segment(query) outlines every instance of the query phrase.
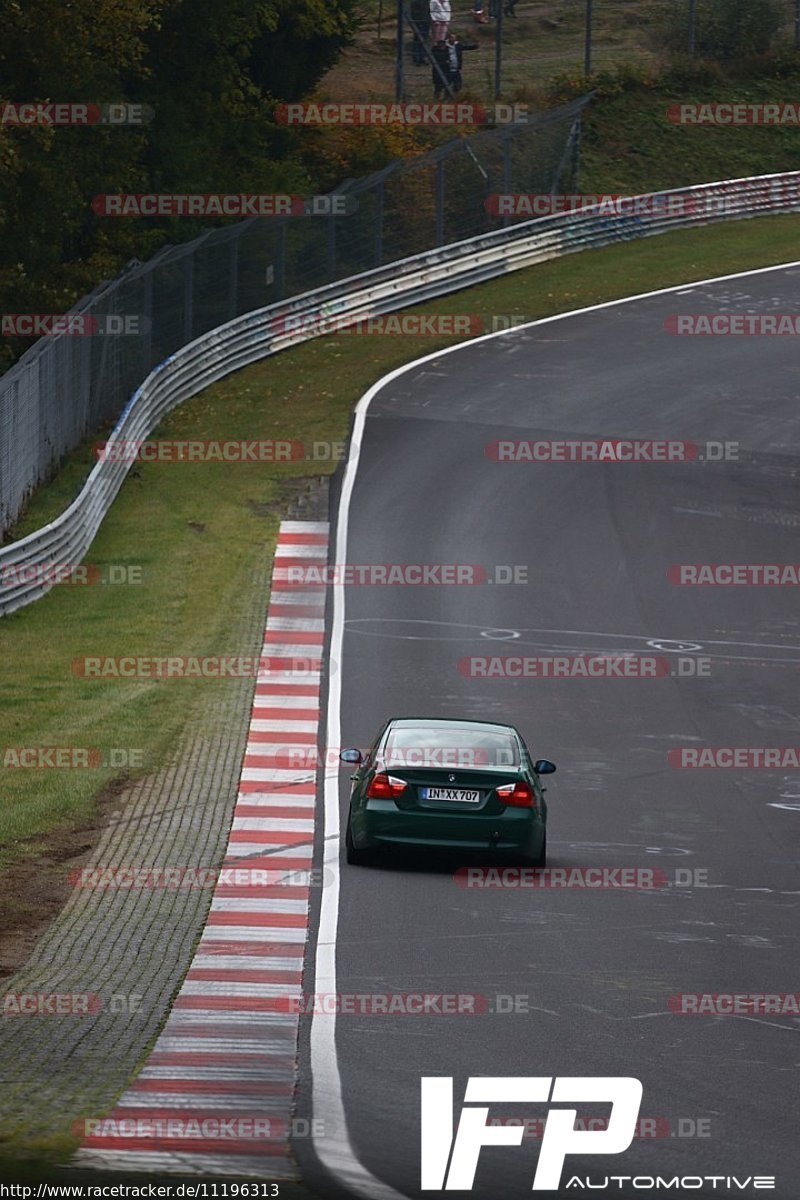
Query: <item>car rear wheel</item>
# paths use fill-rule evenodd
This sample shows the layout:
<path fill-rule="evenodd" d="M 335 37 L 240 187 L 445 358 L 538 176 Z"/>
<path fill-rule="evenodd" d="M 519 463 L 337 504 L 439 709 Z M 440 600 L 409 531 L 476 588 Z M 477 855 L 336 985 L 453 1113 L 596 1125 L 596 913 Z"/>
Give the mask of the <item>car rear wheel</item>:
<path fill-rule="evenodd" d="M 525 865 L 538 869 L 544 869 L 546 866 L 547 853 L 546 830 L 543 835 L 540 853 L 536 856 L 526 857 Z"/>
<path fill-rule="evenodd" d="M 345 836 L 346 862 L 350 865 L 364 865 L 370 861 L 371 857 L 371 851 L 362 849 L 356 847 L 353 840 L 351 822 L 351 812 L 348 811 Z"/>

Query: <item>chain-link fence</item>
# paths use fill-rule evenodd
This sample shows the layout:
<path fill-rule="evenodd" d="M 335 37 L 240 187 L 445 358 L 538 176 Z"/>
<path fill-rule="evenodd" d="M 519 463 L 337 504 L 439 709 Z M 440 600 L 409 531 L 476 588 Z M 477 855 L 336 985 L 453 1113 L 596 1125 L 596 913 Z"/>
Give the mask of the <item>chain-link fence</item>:
<path fill-rule="evenodd" d="M 155 365 L 193 339 L 239 315 L 386 263 L 489 231 L 510 220 L 491 215 L 485 201 L 494 192 L 552 193 L 570 182 L 574 169 L 584 97 L 568 106 L 542 114 L 523 125 L 512 125 L 455 139 L 422 156 L 393 163 L 372 176 L 345 184 L 336 194 L 345 196 L 349 214 L 254 219 L 209 232 L 190 242 L 167 247 L 147 263 L 132 262 L 121 275 L 74 306 L 73 332 L 41 338 L 0 381 L 0 536 L 9 529 L 22 510 L 28 496 L 89 433 L 120 414 L 129 396 Z"/>
<path fill-rule="evenodd" d="M 464 53 L 463 84 L 469 93 L 488 101 L 498 95 L 497 65 L 501 66 L 502 96 L 512 96 L 516 90 L 543 86 L 557 74 L 574 78 L 588 71 L 601 72 L 633 67 L 656 69 L 667 66 L 672 58 L 710 59 L 725 62 L 763 54 L 768 49 L 800 47 L 800 0 L 451 0 L 452 26 L 463 41 L 475 42 L 477 47 Z M 404 67 L 402 90 L 407 98 L 424 99 L 432 95 L 431 61 L 414 49 L 411 27 L 404 41 Z M 393 7 L 384 3 L 380 42 L 387 50 L 397 34 Z M 407 24 L 414 13 L 427 12 L 427 0 L 404 0 Z M 371 0 L 373 17 L 365 17 L 364 31 L 377 33 L 377 14 L 382 0 Z M 386 75 L 387 91 L 394 86 L 390 65 Z M 475 4 L 482 10 L 479 24 L 475 17 Z M 502 53 L 497 54 L 498 23 Z"/>

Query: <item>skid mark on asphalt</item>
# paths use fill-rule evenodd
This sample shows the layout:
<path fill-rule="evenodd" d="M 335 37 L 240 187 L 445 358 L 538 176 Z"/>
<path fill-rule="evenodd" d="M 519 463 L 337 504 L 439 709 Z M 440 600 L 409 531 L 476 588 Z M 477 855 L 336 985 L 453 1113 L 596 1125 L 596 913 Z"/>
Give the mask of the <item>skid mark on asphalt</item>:
<path fill-rule="evenodd" d="M 289 1151 L 299 1016 L 293 1002 L 300 994 L 308 921 L 316 795 L 314 768 L 298 771 L 297 756 L 314 756 L 319 714 L 320 667 L 324 632 L 324 589 L 299 589 L 289 581 L 289 568 L 298 561 L 323 566 L 327 563 L 328 523 L 284 521 L 281 526 L 275 558 L 270 606 L 244 761 L 223 870 L 215 886 L 210 912 L 193 960 L 165 1026 L 140 1074 L 84 1142 L 73 1163 L 85 1167 L 296 1179 L 299 1175 Z"/>
<path fill-rule="evenodd" d="M 796 664 L 800 659 L 800 646 L 786 643 L 712 638 L 701 635 L 699 639 L 667 639 L 653 635 L 565 629 L 530 628 L 518 630 L 487 628 L 483 625 L 412 618 L 355 618 L 344 621 L 347 634 L 412 641 L 434 641 L 513 640 L 516 653 L 523 647 L 564 653 L 631 654 L 661 648 L 663 653 L 692 653 L 702 650 L 704 655 L 722 662 L 783 663 Z M 625 643 L 611 647 L 610 642 Z M 540 635 L 552 635 L 540 640 Z"/>

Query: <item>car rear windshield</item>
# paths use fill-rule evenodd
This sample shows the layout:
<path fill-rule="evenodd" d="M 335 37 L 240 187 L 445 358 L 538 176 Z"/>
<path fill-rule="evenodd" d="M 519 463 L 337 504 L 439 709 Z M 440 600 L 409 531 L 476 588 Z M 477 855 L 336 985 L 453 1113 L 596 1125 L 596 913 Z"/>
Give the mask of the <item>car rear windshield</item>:
<path fill-rule="evenodd" d="M 501 731 L 461 728 L 399 727 L 390 732 L 383 753 L 386 765 L 398 767 L 515 767 L 519 765 L 519 752 L 516 740 L 511 734 Z"/>

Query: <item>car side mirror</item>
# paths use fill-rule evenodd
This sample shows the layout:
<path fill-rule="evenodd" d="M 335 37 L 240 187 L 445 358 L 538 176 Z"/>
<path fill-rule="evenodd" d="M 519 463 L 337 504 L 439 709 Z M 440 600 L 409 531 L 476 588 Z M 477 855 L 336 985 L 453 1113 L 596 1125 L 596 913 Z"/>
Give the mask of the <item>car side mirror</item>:
<path fill-rule="evenodd" d="M 537 775 L 550 774 L 556 771 L 556 766 L 552 761 L 541 759 L 535 762 L 533 766 L 533 770 Z"/>
<path fill-rule="evenodd" d="M 341 751 L 340 756 L 341 761 L 352 764 L 358 764 L 362 762 L 362 755 L 360 749 L 345 749 Z"/>

